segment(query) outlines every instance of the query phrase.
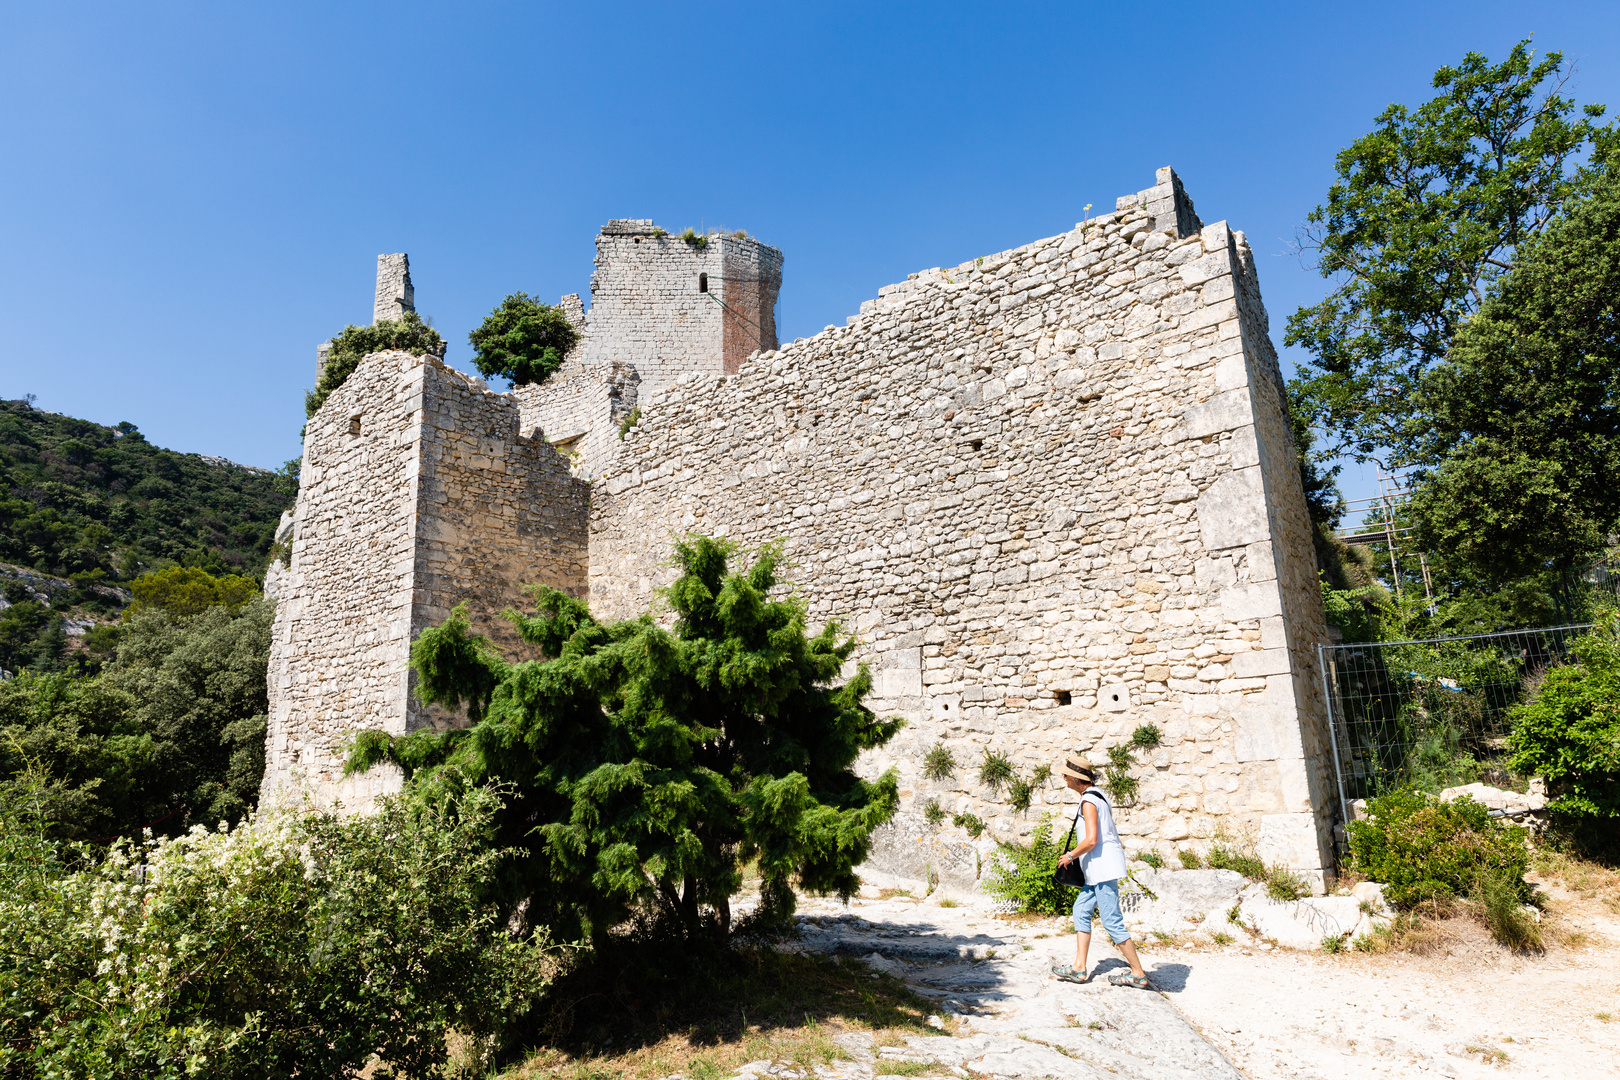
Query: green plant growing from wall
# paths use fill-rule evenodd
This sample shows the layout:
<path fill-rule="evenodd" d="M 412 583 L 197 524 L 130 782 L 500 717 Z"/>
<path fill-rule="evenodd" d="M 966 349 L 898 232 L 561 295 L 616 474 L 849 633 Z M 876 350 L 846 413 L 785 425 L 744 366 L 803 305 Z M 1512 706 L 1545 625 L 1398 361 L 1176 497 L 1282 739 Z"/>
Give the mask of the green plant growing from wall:
<path fill-rule="evenodd" d="M 960 812 L 951 817 L 953 825 L 964 830 L 973 838 L 978 838 L 986 829 L 985 821 L 970 813 Z"/>
<path fill-rule="evenodd" d="M 467 338 L 475 350 L 474 364 L 483 376 L 505 378 L 517 386 L 544 382 L 560 367 L 566 355 L 578 341 L 579 333 L 561 307 L 546 304 L 522 292 L 516 292 L 506 297 Z"/>
<path fill-rule="evenodd" d="M 622 441 L 633 428 L 638 424 L 642 414 L 641 408 L 637 406 L 630 412 L 620 424 L 618 430 L 619 439 Z"/>
<path fill-rule="evenodd" d="M 306 394 L 306 416 L 313 417 L 330 394 L 343 384 L 366 355 L 396 349 L 416 355 L 443 355 L 445 345 L 443 337 L 415 312 L 407 312 L 400 320 L 383 320 L 369 326 L 350 325 L 332 339 L 325 363 L 315 388 Z"/>
<path fill-rule="evenodd" d="M 1133 751 L 1157 748 L 1162 742 L 1162 732 L 1157 726 L 1150 724 L 1140 725 L 1134 732 L 1131 741 L 1108 749 L 1109 764 L 1104 767 L 1104 780 L 1102 785 L 1114 800 L 1122 805 L 1131 805 L 1136 799 L 1140 783 L 1130 772 L 1135 763 Z"/>
<path fill-rule="evenodd" d="M 937 827 L 944 821 L 946 814 L 937 799 L 930 799 L 923 808 L 924 817 L 931 826 Z"/>
<path fill-rule="evenodd" d="M 925 756 L 923 762 L 923 775 L 927 778 L 935 781 L 954 777 L 956 763 L 952 751 L 942 743 L 936 743 Z"/>
<path fill-rule="evenodd" d="M 977 776 L 979 782 L 989 788 L 992 794 L 999 794 L 1002 788 L 1008 786 L 1016 774 L 1013 764 L 1007 756 L 1000 752 L 986 748 Z"/>
<path fill-rule="evenodd" d="M 697 232 L 692 227 L 687 227 L 681 234 L 680 239 L 694 249 L 701 250 L 707 247 L 709 240 L 708 236 Z"/>

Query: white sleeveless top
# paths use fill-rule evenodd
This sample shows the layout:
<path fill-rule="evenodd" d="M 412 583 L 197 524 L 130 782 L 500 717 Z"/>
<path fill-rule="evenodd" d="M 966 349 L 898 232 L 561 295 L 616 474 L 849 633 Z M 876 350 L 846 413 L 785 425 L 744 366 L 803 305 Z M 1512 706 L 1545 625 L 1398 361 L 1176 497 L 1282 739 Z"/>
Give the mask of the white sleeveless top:
<path fill-rule="evenodd" d="M 1084 804 L 1091 802 L 1096 808 L 1100 838 L 1093 848 L 1081 856 L 1081 865 L 1088 885 L 1117 880 L 1124 877 L 1127 871 L 1125 856 L 1108 800 L 1093 788 L 1084 794 L 1076 811 L 1075 833 L 1077 847 L 1090 831 L 1083 813 Z"/>

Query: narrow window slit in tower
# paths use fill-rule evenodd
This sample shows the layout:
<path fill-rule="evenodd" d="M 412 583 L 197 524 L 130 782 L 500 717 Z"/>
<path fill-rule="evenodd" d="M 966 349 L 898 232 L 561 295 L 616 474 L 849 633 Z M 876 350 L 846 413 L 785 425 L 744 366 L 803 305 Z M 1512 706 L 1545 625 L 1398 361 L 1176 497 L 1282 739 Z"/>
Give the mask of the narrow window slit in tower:
<path fill-rule="evenodd" d="M 698 281 L 699 293 L 706 293 L 709 291 L 708 282 L 708 277 L 706 273 L 700 273 Z"/>
<path fill-rule="evenodd" d="M 361 417 L 357 415 L 351 417 L 349 421 L 349 435 L 354 436 L 361 434 Z"/>

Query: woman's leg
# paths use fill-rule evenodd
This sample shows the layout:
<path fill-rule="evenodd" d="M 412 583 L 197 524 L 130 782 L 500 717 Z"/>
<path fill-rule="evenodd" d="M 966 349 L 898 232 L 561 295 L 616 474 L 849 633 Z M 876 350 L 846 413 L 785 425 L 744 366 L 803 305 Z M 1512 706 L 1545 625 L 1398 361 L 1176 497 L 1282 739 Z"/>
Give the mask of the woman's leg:
<path fill-rule="evenodd" d="M 1120 907 L 1117 882 L 1110 881 L 1097 884 L 1095 888 L 1095 901 L 1098 912 L 1105 929 L 1117 948 L 1130 965 L 1133 976 L 1144 976 L 1145 972 L 1141 964 L 1138 953 L 1125 925 Z"/>
<path fill-rule="evenodd" d="M 1074 967 L 1077 972 L 1085 973 L 1089 948 L 1092 913 L 1097 906 L 1092 887 L 1087 886 L 1080 889 L 1073 908 L 1072 918 L 1076 931 L 1076 956 Z"/>

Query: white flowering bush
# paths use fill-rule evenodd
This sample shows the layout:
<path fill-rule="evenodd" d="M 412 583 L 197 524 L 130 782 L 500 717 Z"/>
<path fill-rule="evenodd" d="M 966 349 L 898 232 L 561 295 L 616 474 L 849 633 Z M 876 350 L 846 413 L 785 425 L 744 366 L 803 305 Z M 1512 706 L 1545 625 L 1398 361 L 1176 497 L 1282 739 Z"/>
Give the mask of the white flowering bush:
<path fill-rule="evenodd" d="M 404 1074 L 418 1076 L 446 1062 L 446 1032 L 454 1028 L 461 1044 L 493 1050 L 505 1030 L 551 982 L 557 954 L 542 937 L 513 938 L 493 902 L 493 883 L 505 854 L 488 843 L 500 798 L 489 789 L 475 789 L 439 806 L 386 805 L 374 816 L 350 819 L 329 814 L 260 813 L 233 829 L 196 830 L 171 840 L 119 845 L 94 864 L 56 843 L 18 804 L 0 808 L 0 870 L 9 882 L 0 899 L 0 1077 L 338 1077 L 355 1075 L 374 1054 Z"/>

